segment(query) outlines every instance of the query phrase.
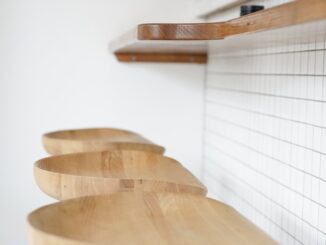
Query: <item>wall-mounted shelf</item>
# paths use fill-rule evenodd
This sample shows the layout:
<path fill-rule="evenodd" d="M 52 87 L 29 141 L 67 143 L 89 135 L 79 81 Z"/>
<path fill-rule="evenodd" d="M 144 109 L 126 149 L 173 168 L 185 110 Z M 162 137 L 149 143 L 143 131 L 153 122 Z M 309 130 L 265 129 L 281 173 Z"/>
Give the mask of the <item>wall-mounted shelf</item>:
<path fill-rule="evenodd" d="M 207 190 L 204 185 L 176 160 L 163 156 L 160 154 L 147 151 L 135 150 L 110 150 L 112 151 L 89 152 L 61 155 L 53 156 L 39 160 L 34 166 L 34 176 L 39 187 L 48 195 L 59 200 L 63 200 L 82 196 L 103 195 L 119 192 L 137 192 L 141 191 L 158 192 L 172 192 L 196 194 L 206 196 Z"/>
<path fill-rule="evenodd" d="M 43 135 L 42 139 L 45 150 L 51 155 L 75 153 L 80 152 L 89 152 L 98 151 L 126 149 L 131 150 L 139 150 L 160 153 L 158 154 L 163 154 L 165 150 L 164 147 L 157 145 L 138 134 L 130 131 L 113 128 L 83 128 L 85 129 L 64 130 L 47 133 Z"/>
<path fill-rule="evenodd" d="M 152 62 L 175 62 L 198 63 L 206 63 L 207 59 L 207 45 L 208 41 L 217 40 L 225 40 L 220 42 L 227 45 L 229 39 L 238 39 L 238 42 L 243 42 L 240 37 L 249 35 L 242 35 L 256 32 L 260 33 L 287 27 L 294 27 L 299 24 L 304 24 L 308 23 L 314 27 L 306 28 L 310 32 L 316 30 L 315 26 L 321 27 L 324 31 L 325 23 L 321 25 L 318 23 L 326 19 L 326 0 L 299 0 L 288 3 L 225 22 L 205 23 L 156 24 L 142 24 L 138 26 L 133 30 L 123 35 L 111 43 L 111 48 L 120 62 L 135 62 L 139 61 Z M 280 39 L 273 40 L 274 35 L 267 35 L 269 44 Z M 262 41 L 260 38 L 253 37 L 250 42 L 255 42 Z M 303 38 L 307 32 L 301 30 L 300 34 Z"/>
<path fill-rule="evenodd" d="M 165 244 L 176 245 L 182 244 L 193 245 L 203 244 L 212 245 L 221 244 L 236 245 L 240 244 L 245 245 L 253 244 L 276 245 L 277 243 L 249 221 L 232 208 L 220 202 L 197 195 L 155 192 L 147 193 L 137 192 L 139 193 L 118 193 L 110 195 L 92 196 L 67 200 L 40 208 L 31 213 L 28 218 L 28 225 L 30 244 L 37 245 L 85 245 L 124 244 L 143 245 L 154 244 L 161 245 Z"/>

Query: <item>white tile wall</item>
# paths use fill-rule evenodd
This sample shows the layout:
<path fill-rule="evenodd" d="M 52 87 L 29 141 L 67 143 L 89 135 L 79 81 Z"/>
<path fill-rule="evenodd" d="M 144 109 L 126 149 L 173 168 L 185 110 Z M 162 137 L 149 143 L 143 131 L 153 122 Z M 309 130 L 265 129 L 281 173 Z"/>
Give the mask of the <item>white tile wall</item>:
<path fill-rule="evenodd" d="M 256 50 L 234 50 L 228 53 L 215 51 L 214 43 L 211 44 L 206 79 L 205 140 L 203 175 L 204 181 L 210 191 L 210 195 L 231 205 L 282 244 L 326 245 L 326 78 L 326 41 L 316 43 L 312 37 L 311 42 L 298 45 L 286 44 L 279 46 Z M 282 0 L 271 0 L 269 1 L 253 1 L 270 6 L 286 2 Z M 229 16 L 238 14 L 238 10 L 226 13 Z M 220 16 L 214 19 L 220 19 L 226 17 Z"/>

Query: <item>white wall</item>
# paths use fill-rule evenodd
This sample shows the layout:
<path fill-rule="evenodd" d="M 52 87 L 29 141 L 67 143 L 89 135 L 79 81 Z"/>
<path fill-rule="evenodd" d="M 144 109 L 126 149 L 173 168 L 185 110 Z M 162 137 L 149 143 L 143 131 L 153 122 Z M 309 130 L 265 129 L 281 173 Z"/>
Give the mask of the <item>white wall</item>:
<path fill-rule="evenodd" d="M 166 146 L 168 155 L 176 158 L 197 175 L 200 175 L 202 114 L 202 93 L 204 66 L 196 65 L 156 64 L 126 64 L 118 63 L 112 54 L 108 53 L 108 41 L 140 22 L 173 21 L 186 21 L 189 1 L 117 0 L 0 0 L 0 169 L 2 175 L 0 179 L 0 244 L 26 244 L 25 220 L 27 213 L 40 206 L 54 201 L 41 192 L 35 184 L 32 171 L 33 162 L 46 155 L 41 146 L 41 134 L 47 131 L 65 128 L 104 126 L 122 127 L 139 132 L 155 142 Z"/>

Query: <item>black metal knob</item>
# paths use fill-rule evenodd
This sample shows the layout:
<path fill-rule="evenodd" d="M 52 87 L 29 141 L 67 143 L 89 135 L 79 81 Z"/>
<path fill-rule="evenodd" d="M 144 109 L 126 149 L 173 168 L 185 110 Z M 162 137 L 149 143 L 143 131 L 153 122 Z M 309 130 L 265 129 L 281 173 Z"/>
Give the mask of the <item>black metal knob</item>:
<path fill-rule="evenodd" d="M 258 5 L 245 5 L 241 6 L 241 11 L 240 16 L 242 16 L 252 13 L 259 11 L 264 9 L 264 6 Z"/>

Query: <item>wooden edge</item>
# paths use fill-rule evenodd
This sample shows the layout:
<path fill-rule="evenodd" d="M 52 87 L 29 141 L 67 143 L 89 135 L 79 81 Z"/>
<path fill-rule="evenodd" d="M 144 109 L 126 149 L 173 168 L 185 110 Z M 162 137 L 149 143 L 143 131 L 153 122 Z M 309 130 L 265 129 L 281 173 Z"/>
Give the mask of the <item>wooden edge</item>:
<path fill-rule="evenodd" d="M 171 54 L 167 53 L 124 53 L 116 52 L 115 54 L 118 60 L 122 62 L 159 62 L 168 63 L 166 62 L 173 63 L 189 63 L 206 64 L 207 62 L 207 54 L 205 53 L 198 54 L 184 53 L 180 54 L 176 53 Z"/>
<path fill-rule="evenodd" d="M 228 21 L 225 26 L 223 36 L 227 37 L 240 34 L 246 34 L 254 32 L 262 31 L 266 31 L 295 25 L 307 23 L 320 20 L 326 19 L 326 0 L 297 0 L 292 2 L 256 12 L 252 14 Z"/>
<path fill-rule="evenodd" d="M 224 22 L 216 23 L 191 23 L 169 24 L 144 24 L 138 25 L 138 29 L 137 36 L 138 40 L 209 40 L 224 39 L 222 30 L 225 24 Z"/>
<path fill-rule="evenodd" d="M 230 36 L 249 33 L 258 31 L 262 31 L 294 25 L 324 19 L 326 18 L 326 0 L 298 0 L 290 3 L 280 5 L 275 7 L 256 12 L 252 14 L 225 22 L 205 23 L 195 23 L 165 24 L 142 24 L 137 27 L 137 34 L 138 40 L 214 40 L 223 39 Z"/>
<path fill-rule="evenodd" d="M 165 62 L 196 63 L 203 64 L 207 63 L 207 54 L 204 50 L 197 54 L 190 48 L 188 53 L 179 51 L 177 46 L 182 47 L 186 42 L 177 44 L 174 51 L 164 51 L 165 42 L 154 42 L 158 41 L 175 41 L 199 41 L 218 40 L 242 34 L 246 34 L 271 30 L 326 19 L 326 0 L 297 0 L 292 2 L 260 11 L 241 17 L 224 22 L 206 23 L 154 24 L 142 24 L 114 41 L 111 46 L 118 60 L 124 62 Z M 148 45 L 155 45 L 151 52 L 146 50 L 147 41 L 152 40 Z M 136 46 L 142 42 L 143 47 Z M 155 49 L 157 44 L 157 52 Z"/>

